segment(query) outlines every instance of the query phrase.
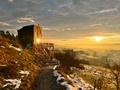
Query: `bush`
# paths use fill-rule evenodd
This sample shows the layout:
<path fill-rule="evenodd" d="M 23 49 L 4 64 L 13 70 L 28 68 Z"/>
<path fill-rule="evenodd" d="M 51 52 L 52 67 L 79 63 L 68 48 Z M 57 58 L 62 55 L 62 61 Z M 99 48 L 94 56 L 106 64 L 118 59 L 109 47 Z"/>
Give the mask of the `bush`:
<path fill-rule="evenodd" d="M 58 49 L 56 53 L 55 51 L 55 59 L 56 57 L 59 61 L 60 59 L 61 65 L 62 67 L 66 67 L 66 68 L 68 71 L 70 67 L 72 67 L 82 68 L 83 69 L 82 65 L 81 67 L 80 67 L 80 63 L 75 57 L 75 52 L 74 51 L 69 49 L 64 49 L 66 50 L 58 51 Z"/>
<path fill-rule="evenodd" d="M 89 64 L 89 62 L 82 59 L 81 59 L 78 61 L 82 64 L 90 65 Z"/>

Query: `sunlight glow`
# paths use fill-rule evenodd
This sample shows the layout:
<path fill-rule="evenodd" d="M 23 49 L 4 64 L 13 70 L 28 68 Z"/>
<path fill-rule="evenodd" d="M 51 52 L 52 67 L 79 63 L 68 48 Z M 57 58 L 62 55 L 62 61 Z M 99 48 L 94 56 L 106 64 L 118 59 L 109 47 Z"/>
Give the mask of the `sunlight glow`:
<path fill-rule="evenodd" d="M 101 41 L 106 37 L 104 36 L 93 36 L 93 37 L 97 42 Z"/>
<path fill-rule="evenodd" d="M 38 38 L 37 37 L 36 42 L 39 44 L 41 40 Z"/>

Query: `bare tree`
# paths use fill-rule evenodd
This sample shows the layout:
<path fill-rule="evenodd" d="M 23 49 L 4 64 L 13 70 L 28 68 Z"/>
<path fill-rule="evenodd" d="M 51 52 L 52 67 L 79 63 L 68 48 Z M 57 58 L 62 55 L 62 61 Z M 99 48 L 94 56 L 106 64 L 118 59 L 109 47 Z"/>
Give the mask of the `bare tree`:
<path fill-rule="evenodd" d="M 99 73 L 99 76 L 97 77 L 93 80 L 94 90 L 97 90 L 95 89 L 100 90 L 106 90 L 107 86 L 108 87 L 106 83 L 106 77 L 103 75 L 105 75 L 105 71 L 102 71 L 99 69 L 97 70 L 102 72 Z"/>
<path fill-rule="evenodd" d="M 97 87 L 98 90 L 102 90 L 103 86 L 104 78 L 99 78 L 96 80 L 94 80 L 94 90 L 96 90 Z"/>
<path fill-rule="evenodd" d="M 113 84 L 115 85 L 116 89 L 116 90 L 120 90 L 120 64 L 119 63 L 115 63 L 114 60 L 112 65 L 108 62 L 111 62 L 109 58 L 107 57 L 103 57 L 106 62 L 107 69 L 108 68 L 109 68 L 113 76 L 113 81 L 114 79 Z"/>

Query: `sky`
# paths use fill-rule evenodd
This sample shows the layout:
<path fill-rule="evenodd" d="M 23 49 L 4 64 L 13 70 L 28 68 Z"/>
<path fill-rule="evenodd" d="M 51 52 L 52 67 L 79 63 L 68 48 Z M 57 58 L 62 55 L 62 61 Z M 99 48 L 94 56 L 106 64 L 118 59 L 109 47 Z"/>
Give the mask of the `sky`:
<path fill-rule="evenodd" d="M 58 46 L 61 46 L 67 48 L 80 49 L 78 48 L 103 49 L 101 50 L 106 49 L 110 50 L 113 49 L 120 50 L 120 0 L 0 0 L 0 30 L 7 30 L 16 35 L 17 33 L 17 29 L 19 29 L 23 27 L 24 26 L 31 25 L 33 24 L 42 26 L 42 30 L 43 42 L 51 42 Z"/>

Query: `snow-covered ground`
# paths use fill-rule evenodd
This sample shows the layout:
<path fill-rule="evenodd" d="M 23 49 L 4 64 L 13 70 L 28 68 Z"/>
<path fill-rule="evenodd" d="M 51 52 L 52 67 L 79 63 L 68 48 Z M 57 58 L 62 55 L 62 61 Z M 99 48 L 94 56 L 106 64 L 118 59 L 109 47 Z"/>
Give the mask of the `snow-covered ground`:
<path fill-rule="evenodd" d="M 102 67 L 93 66 L 89 65 L 84 65 L 85 69 L 83 70 L 81 70 L 74 67 L 74 69 L 76 69 L 76 70 L 73 74 L 67 75 L 66 74 L 68 80 L 69 79 L 72 83 L 72 85 L 68 84 L 67 81 L 64 80 L 66 80 L 61 74 L 57 72 L 57 69 L 56 71 L 54 67 L 54 72 L 53 72 L 55 77 L 57 77 L 57 83 L 61 83 L 59 84 L 63 85 L 67 87 L 67 90 L 81 90 L 78 88 L 81 88 L 83 90 L 94 90 L 94 87 L 82 79 L 81 76 L 82 74 L 86 79 L 88 75 L 89 76 L 90 76 L 92 77 L 93 75 L 93 79 L 97 79 L 96 80 L 102 77 L 106 79 L 103 79 L 106 81 L 104 82 L 108 82 L 106 84 L 110 89 L 111 87 L 111 90 L 115 88 L 114 84 L 110 83 L 111 81 L 114 82 L 114 78 L 115 78 L 113 74 L 112 74 L 110 70 Z M 73 69 L 72 67 L 71 71 Z M 95 90 L 97 90 L 96 88 Z"/>
<path fill-rule="evenodd" d="M 27 75 L 31 74 L 27 71 L 22 71 L 22 69 L 19 73 L 22 75 L 20 79 L 4 79 L 6 83 L 7 84 L 5 84 L 2 86 L 3 88 L 8 86 L 11 85 L 9 86 L 14 86 L 14 89 L 18 89 L 20 86 L 21 82 L 21 78 L 25 77 L 23 75 L 29 76 Z M 18 51 L 21 51 L 22 49 L 12 46 L 12 44 L 8 47 L 11 48 L 12 48 Z M 7 48 L 5 46 L 1 45 L 0 47 L 3 48 Z M 7 66 L 5 65 L 0 65 L 1 66 Z"/>
<path fill-rule="evenodd" d="M 85 69 L 86 70 L 80 70 L 84 76 L 85 74 L 87 78 L 87 76 L 97 77 L 92 79 L 100 80 L 98 79 L 103 78 L 104 78 L 103 81 L 105 84 L 105 86 L 103 83 L 103 88 L 106 87 L 110 89 L 108 90 L 113 90 L 114 89 L 115 90 L 115 84 L 114 86 L 115 81 L 115 77 L 111 72 L 110 70 L 102 67 L 88 65 L 84 65 Z"/>
<path fill-rule="evenodd" d="M 103 76 L 106 78 L 110 78 L 109 79 L 114 77 L 110 72 L 110 70 L 104 68 L 93 66 L 88 65 L 84 65 L 85 69 L 86 70 L 81 70 L 85 73 L 86 72 L 90 72 L 92 74 L 100 77 Z"/>
<path fill-rule="evenodd" d="M 7 82 L 4 86 L 3 84 L 3 88 L 9 85 L 11 85 L 15 86 L 14 89 L 18 89 L 21 83 L 21 79 L 5 79 L 6 83 Z"/>
<path fill-rule="evenodd" d="M 92 90 L 95 88 L 93 86 L 86 82 L 81 78 L 80 77 L 78 78 L 75 76 L 71 74 L 72 75 L 67 75 L 67 78 L 74 84 L 72 85 L 68 84 L 64 79 L 64 77 L 60 74 L 56 71 L 58 70 L 56 70 L 53 72 L 55 77 L 57 77 L 57 81 L 56 79 L 57 83 L 59 83 L 64 86 L 66 86 L 67 89 L 65 90 L 80 90 L 80 88 L 83 90 Z M 60 80 L 63 80 L 63 82 L 60 82 Z M 96 90 L 97 90 L 97 89 L 96 88 Z"/>
<path fill-rule="evenodd" d="M 20 79 L 5 79 L 6 83 L 6 84 L 3 85 L 3 88 L 9 86 L 7 85 L 14 86 L 14 89 L 18 89 L 19 88 L 21 84 L 21 80 L 24 76 L 28 76 L 30 74 L 29 71 L 22 71 L 22 69 L 19 73 L 22 75 Z"/>

